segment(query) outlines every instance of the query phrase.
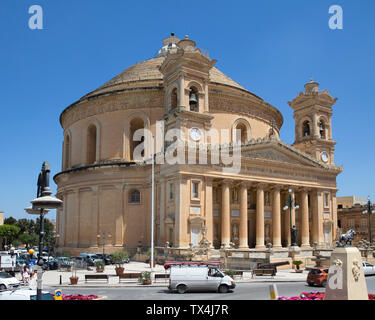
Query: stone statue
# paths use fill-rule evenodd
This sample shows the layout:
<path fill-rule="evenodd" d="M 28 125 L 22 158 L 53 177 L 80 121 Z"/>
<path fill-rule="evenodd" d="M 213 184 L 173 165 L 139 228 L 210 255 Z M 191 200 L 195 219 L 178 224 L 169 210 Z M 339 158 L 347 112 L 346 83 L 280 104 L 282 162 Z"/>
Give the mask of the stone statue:
<path fill-rule="evenodd" d="M 355 234 L 356 234 L 354 230 L 353 229 L 349 229 L 345 234 L 340 235 L 339 240 L 337 243 L 337 246 L 342 247 L 344 247 L 348 245 L 348 242 L 351 246 Z"/>
<path fill-rule="evenodd" d="M 297 238 L 297 229 L 295 225 L 294 224 L 291 230 L 291 246 L 297 246 L 297 242 L 296 244 Z"/>
<path fill-rule="evenodd" d="M 37 198 L 41 197 L 42 196 L 49 195 L 53 192 L 50 191 L 49 184 L 49 179 L 50 167 L 48 162 L 43 162 L 41 171 L 39 174 L 37 184 Z"/>

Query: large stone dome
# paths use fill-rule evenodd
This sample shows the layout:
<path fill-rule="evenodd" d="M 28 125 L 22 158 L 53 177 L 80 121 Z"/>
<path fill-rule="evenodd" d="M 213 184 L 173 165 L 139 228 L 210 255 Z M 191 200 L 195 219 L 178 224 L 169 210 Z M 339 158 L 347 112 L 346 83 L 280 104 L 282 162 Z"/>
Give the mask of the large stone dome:
<path fill-rule="evenodd" d="M 167 56 L 167 52 L 177 48 L 176 44 L 180 39 L 176 37 L 172 36 L 163 40 L 164 45 L 159 51 L 156 57 L 134 64 L 98 88 L 82 97 L 79 101 L 95 96 L 108 93 L 127 88 L 131 88 L 153 86 L 156 84 L 160 86 L 163 84 L 163 76 L 159 69 Z M 262 99 L 247 90 L 215 67 L 213 67 L 209 73 L 209 77 L 210 83 L 232 87 L 248 93 L 257 98 Z"/>

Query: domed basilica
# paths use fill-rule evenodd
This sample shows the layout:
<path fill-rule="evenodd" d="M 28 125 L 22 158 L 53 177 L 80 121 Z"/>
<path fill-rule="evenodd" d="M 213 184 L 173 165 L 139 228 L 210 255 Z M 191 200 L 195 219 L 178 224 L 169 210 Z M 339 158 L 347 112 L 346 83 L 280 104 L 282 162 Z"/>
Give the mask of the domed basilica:
<path fill-rule="evenodd" d="M 151 236 L 152 194 L 154 194 L 154 239 L 156 246 L 165 246 L 166 242 L 173 248 L 185 249 L 199 247 L 203 239 L 211 249 L 230 248 L 264 250 L 268 242 L 276 249 L 291 246 L 291 226 L 298 228 L 296 243 L 302 248 L 309 248 L 315 243 L 322 247 L 329 246 L 335 240 L 337 226 L 336 177 L 343 170 L 334 163 L 334 142 L 332 138 L 332 107 L 336 100 L 326 91 L 319 91 L 318 83 L 311 81 L 305 84 L 305 90 L 288 103 L 294 111 L 295 127 L 295 142 L 291 146 L 280 140 L 279 132 L 284 120 L 279 110 L 234 81 L 215 67 L 216 62 L 199 49 L 194 41 L 186 37 L 181 40 L 173 35 L 165 39 L 156 57 L 133 65 L 97 89 L 89 93 L 63 110 L 60 120 L 64 136 L 62 170 L 53 177 L 58 187 L 57 196 L 65 202 L 63 208 L 57 211 L 58 248 L 64 252 L 100 252 L 103 245 L 109 253 L 125 247 L 150 246 Z M 152 158 L 155 164 L 154 193 L 152 193 Z M 141 138 L 135 136 L 140 132 L 144 132 Z"/>

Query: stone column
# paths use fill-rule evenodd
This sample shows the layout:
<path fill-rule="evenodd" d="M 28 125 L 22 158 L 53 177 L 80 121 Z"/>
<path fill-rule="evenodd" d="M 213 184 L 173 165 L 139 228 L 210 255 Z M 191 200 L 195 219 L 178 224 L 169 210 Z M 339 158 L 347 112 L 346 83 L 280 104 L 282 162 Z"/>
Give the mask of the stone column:
<path fill-rule="evenodd" d="M 184 78 L 182 74 L 181 74 L 178 83 L 179 81 L 179 106 L 181 109 L 185 109 L 185 95 Z"/>
<path fill-rule="evenodd" d="M 160 245 L 165 245 L 166 239 L 167 239 L 165 233 L 166 232 L 165 225 L 165 208 L 166 204 L 165 197 L 165 192 L 166 184 L 164 180 L 160 180 L 159 189 L 160 187 L 159 202 L 159 219 L 160 223 L 159 224 L 159 240 Z M 174 193 L 176 194 L 175 190 Z"/>
<path fill-rule="evenodd" d="M 315 138 L 319 138 L 319 133 L 318 122 L 317 115 L 315 112 L 313 115 L 313 128 L 311 128 L 309 129 L 313 132 L 310 132 L 310 136 L 311 135 Z"/>
<path fill-rule="evenodd" d="M 332 208 L 331 206 L 333 223 L 332 237 L 332 241 L 334 241 L 335 240 L 337 235 L 336 234 L 338 226 L 337 221 L 337 205 L 336 192 L 334 191 L 333 190 L 331 194 L 332 196 Z"/>
<path fill-rule="evenodd" d="M 115 246 L 122 247 L 123 243 L 123 222 L 124 200 L 124 191 L 125 185 L 123 184 L 118 184 L 120 185 L 116 185 L 116 191 L 113 192 L 117 192 L 118 196 L 117 195 L 118 200 L 116 203 L 116 207 L 115 226 L 115 235 L 111 238 L 112 242 Z"/>
<path fill-rule="evenodd" d="M 282 213 L 282 217 L 283 217 L 282 221 L 283 227 L 283 238 L 285 242 L 286 247 L 289 247 L 291 243 L 290 232 L 289 224 L 290 226 L 289 217 L 289 209 L 284 210 L 284 207 L 287 205 L 288 193 L 287 191 L 283 191 L 281 195 L 282 200 L 281 203 L 281 207 L 283 208 Z"/>
<path fill-rule="evenodd" d="M 239 249 L 248 249 L 248 217 L 247 196 L 247 186 L 246 182 L 242 182 L 240 185 L 240 217 L 239 238 Z"/>
<path fill-rule="evenodd" d="M 206 237 L 207 239 L 210 243 L 210 247 L 213 248 L 213 206 L 212 189 L 213 191 L 212 182 L 212 178 L 207 177 L 205 182 L 206 186 L 205 199 L 205 208 L 206 226 L 207 230 Z"/>
<path fill-rule="evenodd" d="M 278 186 L 274 186 L 273 189 L 272 214 L 272 218 L 273 240 L 273 248 L 281 248 L 281 221 L 280 200 L 280 187 Z"/>
<path fill-rule="evenodd" d="M 264 185 L 260 183 L 257 187 L 257 193 L 256 214 L 256 244 L 255 248 L 258 249 L 265 249 L 264 240 Z"/>
<path fill-rule="evenodd" d="M 323 224 L 323 199 L 322 192 L 318 190 L 313 190 L 310 195 L 311 195 L 312 215 L 312 238 L 313 242 L 317 242 L 319 247 L 324 245 Z"/>
<path fill-rule="evenodd" d="M 306 189 L 302 189 L 300 195 L 301 202 L 300 207 L 301 207 L 300 211 L 301 217 L 300 215 L 301 227 L 301 247 L 310 247 L 309 232 L 309 220 L 308 199 L 308 194 Z"/>
<path fill-rule="evenodd" d="M 292 216 L 291 221 L 292 225 L 289 227 L 289 231 L 290 233 L 290 229 L 293 225 L 294 227 L 296 223 L 295 214 L 295 206 L 297 205 L 296 200 L 296 196 L 294 191 L 293 189 L 291 195 L 293 200 L 292 204 L 291 213 L 291 218 Z M 289 213 L 290 215 L 290 210 Z"/>
<path fill-rule="evenodd" d="M 80 243 L 80 234 L 79 236 L 80 230 L 80 190 L 79 188 L 75 190 L 75 199 L 76 209 L 73 225 L 74 226 L 73 237 L 72 245 L 74 248 L 78 248 Z"/>
<path fill-rule="evenodd" d="M 187 231 L 188 231 L 188 218 L 190 207 L 190 193 L 188 188 L 187 179 L 184 177 L 178 177 L 180 178 L 175 180 L 177 185 L 176 188 L 176 208 L 177 210 L 175 219 L 174 238 L 174 246 L 180 248 L 188 248 L 190 240 L 189 238 L 190 236 Z"/>
<path fill-rule="evenodd" d="M 230 192 L 229 181 L 227 180 L 223 180 L 222 185 L 222 200 L 221 221 L 221 243 L 222 247 L 227 248 L 229 247 L 230 239 Z"/>

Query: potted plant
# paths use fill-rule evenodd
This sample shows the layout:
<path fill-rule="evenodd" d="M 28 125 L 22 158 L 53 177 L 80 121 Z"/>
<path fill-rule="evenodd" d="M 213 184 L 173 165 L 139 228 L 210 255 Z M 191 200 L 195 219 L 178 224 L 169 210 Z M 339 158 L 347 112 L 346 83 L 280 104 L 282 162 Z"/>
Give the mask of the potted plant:
<path fill-rule="evenodd" d="M 225 269 L 224 273 L 229 276 L 233 278 L 236 273 L 234 270 L 230 269 L 226 270 Z"/>
<path fill-rule="evenodd" d="M 153 263 L 153 267 L 156 267 L 156 257 L 157 253 L 156 249 L 154 249 L 154 253 L 153 256 L 154 260 Z M 147 252 L 147 254 L 150 258 L 149 260 L 150 266 L 151 268 L 151 248 L 149 248 Z"/>
<path fill-rule="evenodd" d="M 143 271 L 145 272 L 142 272 L 138 279 L 139 282 L 143 285 L 150 285 L 152 283 L 151 276 L 151 272 L 147 271 Z"/>
<path fill-rule="evenodd" d="M 104 261 L 96 261 L 95 265 L 96 267 L 96 272 L 103 272 L 104 270 L 105 265 Z"/>
<path fill-rule="evenodd" d="M 194 253 L 189 253 L 187 256 L 188 260 L 191 261 L 192 261 L 193 257 L 194 257 Z"/>
<path fill-rule="evenodd" d="M 296 267 L 296 270 L 294 270 L 298 273 L 302 273 L 304 271 L 300 269 L 300 265 L 304 263 L 303 262 L 299 260 L 296 261 L 293 261 L 293 263 Z"/>
<path fill-rule="evenodd" d="M 72 276 L 70 277 L 70 281 L 71 285 L 76 285 L 78 282 L 79 277 L 77 276 L 77 272 L 75 267 L 73 264 L 71 267 L 72 272 Z"/>
<path fill-rule="evenodd" d="M 120 251 L 114 252 L 112 255 L 112 261 L 115 263 L 116 267 L 115 266 L 116 275 L 120 275 L 123 274 L 124 270 L 124 269 L 123 265 L 125 260 L 128 259 L 129 255 L 128 255 L 127 251 L 122 250 Z"/>

